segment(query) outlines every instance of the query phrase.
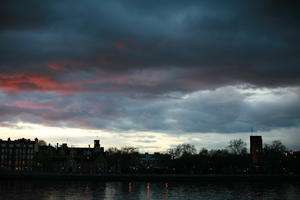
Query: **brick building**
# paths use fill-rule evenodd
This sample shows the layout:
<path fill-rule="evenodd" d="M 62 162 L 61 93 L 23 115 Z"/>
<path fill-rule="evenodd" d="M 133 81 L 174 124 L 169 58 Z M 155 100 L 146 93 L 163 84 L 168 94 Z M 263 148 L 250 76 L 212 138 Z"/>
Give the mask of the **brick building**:
<path fill-rule="evenodd" d="M 36 171 L 52 172 L 57 172 L 80 173 L 102 173 L 106 172 L 107 168 L 107 163 L 103 147 L 100 147 L 100 140 L 94 140 L 94 147 L 70 147 L 65 143 L 59 146 L 57 143 L 56 147 L 48 146 L 44 146 L 40 147 L 40 150 L 37 157 L 37 166 Z"/>
<path fill-rule="evenodd" d="M 260 136 L 250 136 L 250 153 L 252 164 L 253 170 L 258 171 L 261 169 L 262 163 L 262 137 Z"/>
<path fill-rule="evenodd" d="M 2 170 L 19 171 L 31 171 L 33 170 L 36 163 L 35 162 L 36 153 L 38 152 L 38 138 L 33 141 L 28 139 L 24 139 L 12 140 L 9 137 L 8 140 L 1 140 L 0 138 L 0 169 Z"/>

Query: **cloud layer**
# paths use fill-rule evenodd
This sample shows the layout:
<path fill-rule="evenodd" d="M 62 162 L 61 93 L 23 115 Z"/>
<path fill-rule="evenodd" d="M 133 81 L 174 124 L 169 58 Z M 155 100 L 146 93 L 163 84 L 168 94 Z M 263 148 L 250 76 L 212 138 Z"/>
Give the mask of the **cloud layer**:
<path fill-rule="evenodd" d="M 0 115 L 1 126 L 10 126 L 20 121 L 63 127 L 76 127 L 114 131 L 158 131 L 176 135 L 188 133 L 232 133 L 249 132 L 252 126 L 262 130 L 271 130 L 287 127 L 299 127 L 299 121 L 300 43 L 299 39 L 300 25 L 299 2 L 295 0 L 287 1 L 253 1 L 249 2 L 231 1 L 171 1 L 100 1 L 94 0 L 84 3 L 78 0 L 68 0 L 22 1 L 11 0 L 2 2 L 0 10 Z"/>
<path fill-rule="evenodd" d="M 98 90 L 102 90 L 108 85 L 110 90 L 129 89 L 119 84 L 133 85 L 142 89 L 149 88 L 151 92 L 160 92 L 182 90 L 192 90 L 223 85 L 245 82 L 261 86 L 285 86 L 291 84 L 299 84 L 299 14 L 297 10 L 300 4 L 296 1 L 283 2 L 279 1 L 253 1 L 248 3 L 233 1 L 229 3 L 188 1 L 184 3 L 180 1 L 166 1 L 158 3 L 154 1 L 111 1 L 107 2 L 93 1 L 84 4 L 80 1 L 70 1 L 27 1 L 22 3 L 15 1 L 5 1 L 1 9 L 0 39 L 1 43 L 1 86 L 7 89 L 29 89 L 36 90 L 40 89 L 53 90 L 60 88 L 58 84 L 65 84 L 61 91 L 72 91 L 77 86 L 74 82 L 81 81 L 83 75 L 90 76 L 94 75 L 95 83 L 83 83 L 84 87 L 77 90 L 85 90 L 91 86 Z M 149 80 L 149 84 L 133 80 L 133 72 L 137 77 L 145 75 L 149 72 L 155 74 L 155 79 Z M 33 79 L 37 76 L 41 76 L 47 85 L 43 86 Z M 19 75 L 20 83 L 13 84 L 8 80 Z M 163 76 L 159 76 L 161 71 L 174 72 Z"/>
<path fill-rule="evenodd" d="M 72 127 L 94 129 L 101 129 L 111 131 L 151 131 L 166 132 L 170 134 L 178 134 L 203 132 L 222 133 L 233 133 L 250 132 L 251 128 L 265 131 L 285 127 L 297 127 L 300 123 L 300 95 L 299 88 L 256 89 L 244 87 L 225 86 L 214 90 L 204 90 L 186 94 L 172 93 L 154 98 L 140 98 L 112 93 L 96 93 L 60 95 L 53 93 L 42 94 L 34 92 L 19 93 L 6 95 L 2 93 L 0 110 L 2 114 L 1 121 L 6 122 L 12 122 L 25 121 L 33 123 L 41 123 L 47 125 Z"/>

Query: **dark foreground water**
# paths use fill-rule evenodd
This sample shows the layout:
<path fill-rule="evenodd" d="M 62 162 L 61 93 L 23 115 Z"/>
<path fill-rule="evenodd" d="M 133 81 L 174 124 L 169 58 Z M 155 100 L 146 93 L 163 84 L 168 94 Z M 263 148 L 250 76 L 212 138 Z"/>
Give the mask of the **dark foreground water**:
<path fill-rule="evenodd" d="M 180 182 L 160 183 L 156 182 L 152 183 L 142 182 L 84 182 L 42 181 L 10 181 L 0 180 L 0 200 L 19 200 L 24 199 L 33 200 L 37 199 L 38 200 L 78 200 L 76 199 L 84 200 L 105 199 L 109 200 L 113 199 L 120 200 L 133 199 L 131 200 L 142 199 L 167 199 L 171 200 L 178 199 L 190 200 L 200 199 L 204 200 L 249 199 L 268 200 L 266 199 L 291 200 L 300 200 L 300 187 L 299 183 L 246 183 L 242 182 L 222 183 L 186 183 Z"/>

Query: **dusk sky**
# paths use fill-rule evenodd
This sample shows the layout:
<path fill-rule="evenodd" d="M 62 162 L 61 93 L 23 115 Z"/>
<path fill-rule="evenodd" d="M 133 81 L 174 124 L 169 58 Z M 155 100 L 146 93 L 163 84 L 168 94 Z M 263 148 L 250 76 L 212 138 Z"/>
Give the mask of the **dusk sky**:
<path fill-rule="evenodd" d="M 91 0 L 87 1 L 73 0 L 3 0 L 0 7 L 0 139 L 33 138 L 37 137 L 53 144 L 65 142 L 75 146 L 86 146 L 93 143 L 93 139 L 99 139 L 104 147 L 132 145 L 138 147 L 143 152 L 163 151 L 178 144 L 185 143 L 193 144 L 198 148 L 225 148 L 230 140 L 241 138 L 249 144 L 249 137 L 253 127 L 253 135 L 262 135 L 264 144 L 276 140 L 281 140 L 289 149 L 300 150 L 300 2 L 296 0 L 235 1 L 149 0 Z"/>

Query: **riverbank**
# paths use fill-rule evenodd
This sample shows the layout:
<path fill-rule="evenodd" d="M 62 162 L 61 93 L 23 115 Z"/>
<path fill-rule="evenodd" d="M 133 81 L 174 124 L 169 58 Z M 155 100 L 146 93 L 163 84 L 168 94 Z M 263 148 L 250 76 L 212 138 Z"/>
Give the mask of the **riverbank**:
<path fill-rule="evenodd" d="M 214 181 L 218 182 L 239 181 L 255 182 L 272 181 L 296 181 L 300 182 L 300 175 L 264 175 L 260 174 L 250 175 L 198 175 L 175 174 L 177 175 L 169 174 L 100 174 L 94 175 L 80 174 L 46 173 L 20 173 L 4 172 L 0 172 L 0 180 L 7 180 L 11 179 L 18 180 L 65 180 L 80 181 L 84 180 L 95 181 L 156 181 L 169 182 L 173 181 L 194 182 L 210 182 Z"/>

